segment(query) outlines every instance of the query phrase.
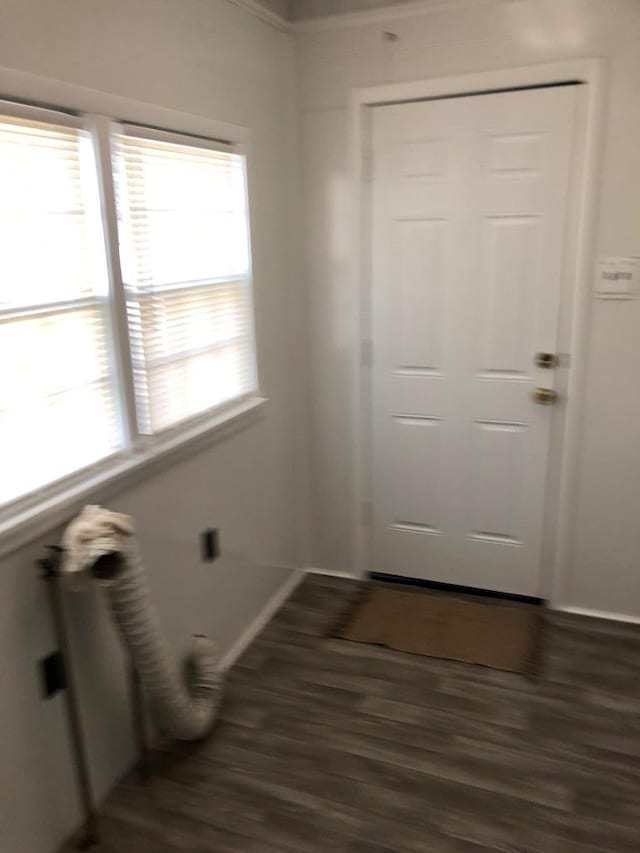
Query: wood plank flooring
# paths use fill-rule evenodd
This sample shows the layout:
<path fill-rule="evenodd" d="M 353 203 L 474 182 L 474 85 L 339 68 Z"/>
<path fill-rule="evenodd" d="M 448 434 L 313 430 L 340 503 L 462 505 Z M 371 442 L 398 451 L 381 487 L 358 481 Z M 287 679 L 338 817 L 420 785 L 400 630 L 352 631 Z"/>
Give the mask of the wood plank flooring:
<path fill-rule="evenodd" d="M 470 665 L 403 654 L 376 647 L 324 638 L 327 628 L 359 589 L 356 581 L 309 575 L 231 672 L 222 721 L 206 742 L 157 755 L 152 782 L 146 787 L 133 774 L 116 788 L 101 810 L 102 853 L 434 853 L 485 853 L 490 850 L 550 853 L 638 853 L 640 849 L 640 628 L 560 614 L 549 614 L 542 677 L 536 680 Z"/>

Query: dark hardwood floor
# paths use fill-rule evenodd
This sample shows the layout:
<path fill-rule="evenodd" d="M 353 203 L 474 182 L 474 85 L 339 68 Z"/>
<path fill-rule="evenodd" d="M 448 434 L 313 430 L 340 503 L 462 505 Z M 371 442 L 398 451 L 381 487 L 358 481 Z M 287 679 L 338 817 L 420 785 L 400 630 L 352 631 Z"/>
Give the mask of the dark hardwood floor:
<path fill-rule="evenodd" d="M 231 672 L 222 721 L 206 742 L 158 755 L 151 784 L 145 786 L 133 774 L 118 786 L 101 809 L 102 851 L 110 853 L 286 853 L 482 853 L 488 851 L 538 851 L 542 853 L 640 852 L 640 628 L 559 614 L 549 614 L 542 676 L 537 680 L 474 666 L 387 651 L 382 648 L 324 638 L 327 628 L 358 589 L 355 581 L 309 575 Z"/>

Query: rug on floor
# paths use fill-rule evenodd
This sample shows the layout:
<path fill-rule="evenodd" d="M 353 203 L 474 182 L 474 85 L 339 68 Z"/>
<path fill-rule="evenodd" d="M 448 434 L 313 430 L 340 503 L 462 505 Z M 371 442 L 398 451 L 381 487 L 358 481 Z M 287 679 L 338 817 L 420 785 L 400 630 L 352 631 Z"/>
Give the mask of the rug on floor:
<path fill-rule="evenodd" d="M 357 642 L 380 645 L 399 651 L 459 661 L 526 674 L 535 674 L 538 666 L 544 620 L 539 607 L 511 602 L 491 601 L 417 589 L 407 590 L 383 585 L 369 584 L 356 602 L 344 612 L 330 633 L 333 637 Z"/>

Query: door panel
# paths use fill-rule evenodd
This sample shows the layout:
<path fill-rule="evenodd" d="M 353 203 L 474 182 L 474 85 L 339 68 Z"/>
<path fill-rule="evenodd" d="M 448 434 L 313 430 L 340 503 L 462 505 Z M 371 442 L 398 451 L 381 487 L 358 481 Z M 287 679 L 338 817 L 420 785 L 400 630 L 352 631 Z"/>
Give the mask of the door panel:
<path fill-rule="evenodd" d="M 442 467 L 442 421 L 437 418 L 393 415 L 389 449 L 392 456 L 392 466 L 397 475 L 391 487 L 390 502 L 394 510 L 393 525 L 418 526 L 434 531 L 440 529 L 443 521 L 443 509 L 441 501 L 443 472 Z"/>
<path fill-rule="evenodd" d="M 469 497 L 470 506 L 469 523 L 469 537 L 474 540 L 489 540 L 500 544 L 508 540 L 510 544 L 521 544 L 524 532 L 521 528 L 523 489 L 523 468 L 526 458 L 527 424 L 475 420 L 471 441 Z"/>
<path fill-rule="evenodd" d="M 522 376 L 528 374 L 535 337 L 535 267 L 539 253 L 539 237 L 536 217 L 510 216 L 485 218 L 483 227 L 481 255 L 478 280 L 479 328 L 479 351 L 476 365 L 482 375 Z"/>
<path fill-rule="evenodd" d="M 373 375 L 374 570 L 537 596 L 538 592 L 550 411 L 532 401 L 534 386 L 553 387 L 553 371 L 535 366 L 535 352 L 555 352 L 565 215 L 575 94 L 573 86 L 388 106 L 373 109 L 374 176 L 372 197 Z"/>
<path fill-rule="evenodd" d="M 409 219 L 394 222 L 394 263 L 398 271 L 397 297 L 394 301 L 394 361 L 400 370 L 437 370 L 441 362 L 443 313 L 443 272 L 445 228 L 447 223 L 438 219 Z"/>

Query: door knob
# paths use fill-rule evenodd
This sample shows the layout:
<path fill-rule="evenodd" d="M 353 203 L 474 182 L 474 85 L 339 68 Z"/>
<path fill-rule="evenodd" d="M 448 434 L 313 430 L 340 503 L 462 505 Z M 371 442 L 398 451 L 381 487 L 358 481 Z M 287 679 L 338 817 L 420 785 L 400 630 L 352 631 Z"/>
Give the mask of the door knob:
<path fill-rule="evenodd" d="M 555 403 L 557 399 L 557 394 L 553 389 L 542 387 L 536 387 L 533 393 L 533 398 L 536 403 L 542 405 L 551 405 Z"/>
<path fill-rule="evenodd" d="M 537 367 L 549 369 L 554 368 L 558 365 L 558 357 L 555 353 L 540 352 L 536 354 L 534 360 Z"/>

